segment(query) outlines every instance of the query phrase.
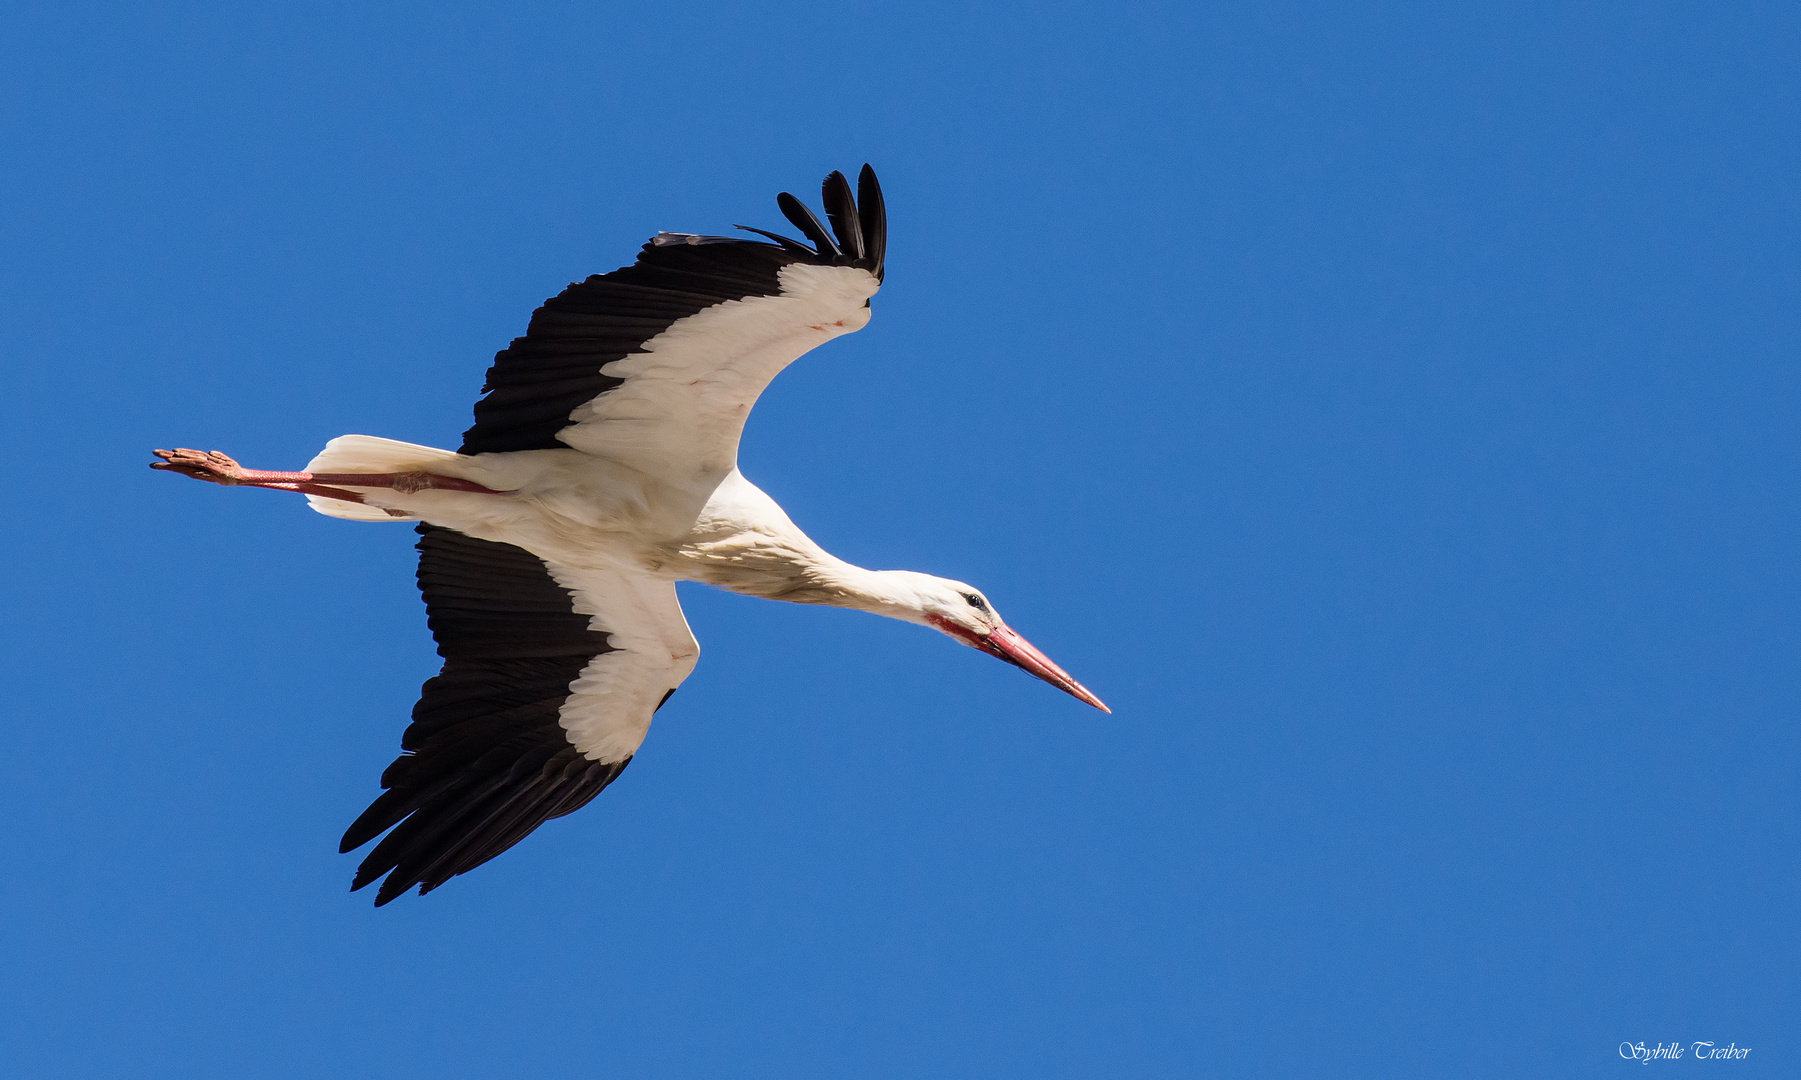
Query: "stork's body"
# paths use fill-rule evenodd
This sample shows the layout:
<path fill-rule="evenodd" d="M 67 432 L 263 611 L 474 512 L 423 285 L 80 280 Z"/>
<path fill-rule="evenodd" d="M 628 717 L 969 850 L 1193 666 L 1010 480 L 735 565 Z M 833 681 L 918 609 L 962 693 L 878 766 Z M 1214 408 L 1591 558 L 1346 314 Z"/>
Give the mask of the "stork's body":
<path fill-rule="evenodd" d="M 862 328 L 881 280 L 885 231 L 879 189 L 866 165 L 856 205 L 842 176 L 828 177 L 824 192 L 834 236 L 786 193 L 778 201 L 814 247 L 771 235 L 776 244 L 659 233 L 633 266 L 574 285 L 536 312 L 527 335 L 499 354 L 461 451 L 449 451 L 354 434 L 333 440 L 301 473 L 248 471 L 217 452 L 158 451 L 159 466 L 218 483 L 300 491 L 322 513 L 355 520 L 420 522 L 420 583 L 445 670 L 428 683 L 379 797 L 343 838 L 347 851 L 394 827 L 360 867 L 354 888 L 387 874 L 378 905 L 417 883 L 422 892 L 495 856 L 548 819 L 581 807 L 621 772 L 644 738 L 653 713 L 691 671 L 700 652 L 678 605 L 673 583 L 687 579 L 762 598 L 853 608 L 928 625 L 1025 669 L 1098 708 L 1099 701 L 1006 626 L 978 592 L 963 583 L 905 571 L 870 571 L 825 553 L 736 468 L 737 446 L 745 418 L 766 385 L 785 365 L 826 340 Z"/>

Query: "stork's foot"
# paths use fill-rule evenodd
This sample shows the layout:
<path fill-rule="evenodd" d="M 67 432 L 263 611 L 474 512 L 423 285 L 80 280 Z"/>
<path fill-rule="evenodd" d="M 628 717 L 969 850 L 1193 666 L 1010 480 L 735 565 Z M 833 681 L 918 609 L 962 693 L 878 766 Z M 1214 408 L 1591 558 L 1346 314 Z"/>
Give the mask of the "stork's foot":
<path fill-rule="evenodd" d="M 177 472 L 200 480 L 233 487 L 246 482 L 246 471 L 232 458 L 221 452 L 178 448 L 173 450 L 155 449 L 152 454 L 163 460 L 151 463 L 150 468 Z"/>

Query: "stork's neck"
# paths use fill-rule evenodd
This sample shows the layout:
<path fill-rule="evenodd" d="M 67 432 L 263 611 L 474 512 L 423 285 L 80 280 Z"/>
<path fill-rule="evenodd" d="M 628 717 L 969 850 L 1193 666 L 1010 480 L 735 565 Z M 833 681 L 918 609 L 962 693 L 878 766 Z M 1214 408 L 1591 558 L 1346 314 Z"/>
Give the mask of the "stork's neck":
<path fill-rule="evenodd" d="M 871 571 L 832 556 L 799 529 L 773 500 L 735 470 L 713 492 L 694 529 L 677 549 L 684 566 L 681 574 L 735 592 L 777 600 L 849 608 L 918 623 L 926 623 L 922 587 L 938 579 L 906 571 Z"/>
<path fill-rule="evenodd" d="M 848 608 L 922 624 L 927 624 L 921 586 L 936 579 L 909 571 L 869 570 L 831 556 L 796 531 L 796 535 L 777 539 L 764 534 L 738 535 L 722 541 L 684 545 L 682 552 L 689 577 L 733 592 L 774 600 Z"/>
<path fill-rule="evenodd" d="M 929 626 L 921 586 L 937 580 L 927 575 L 904 570 L 869 570 L 827 555 L 824 562 L 815 565 L 813 571 L 827 587 L 820 599 L 803 601 L 853 609 Z"/>

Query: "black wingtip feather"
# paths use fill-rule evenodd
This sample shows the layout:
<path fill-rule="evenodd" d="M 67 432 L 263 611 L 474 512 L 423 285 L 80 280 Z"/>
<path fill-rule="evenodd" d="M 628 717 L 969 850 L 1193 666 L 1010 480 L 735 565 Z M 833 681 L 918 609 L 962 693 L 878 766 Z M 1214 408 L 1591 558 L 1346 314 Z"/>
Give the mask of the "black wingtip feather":
<path fill-rule="evenodd" d="M 775 241 L 787 251 L 808 258 L 816 257 L 817 253 L 789 237 L 753 227 L 734 224 L 734 228 L 758 234 Z"/>
<path fill-rule="evenodd" d="M 883 280 L 886 232 L 885 206 L 880 186 L 875 173 L 871 166 L 865 162 L 859 173 L 857 195 L 857 208 L 865 247 L 864 254 L 867 268 L 879 281 Z"/>
<path fill-rule="evenodd" d="M 886 224 L 885 208 L 879 183 L 871 166 L 865 163 L 860 170 L 855 196 L 843 172 L 832 171 L 821 184 L 822 200 L 831 229 L 829 233 L 807 206 L 792 194 L 784 192 L 777 196 L 778 207 L 815 247 L 816 251 L 804 252 L 813 259 L 870 270 L 879 282 L 883 278 L 885 258 Z M 800 246 L 786 238 L 757 229 L 746 229 L 777 241 L 785 250 L 793 251 Z"/>
<path fill-rule="evenodd" d="M 842 172 L 834 170 L 822 182 L 822 202 L 842 254 L 855 264 L 865 258 L 865 246 L 856 206 L 848 181 Z"/>
<path fill-rule="evenodd" d="M 815 245 L 819 257 L 836 260 L 842 254 L 832 237 L 807 207 L 798 198 L 787 192 L 780 192 L 777 197 L 778 207 L 789 221 L 802 232 L 805 237 Z"/>

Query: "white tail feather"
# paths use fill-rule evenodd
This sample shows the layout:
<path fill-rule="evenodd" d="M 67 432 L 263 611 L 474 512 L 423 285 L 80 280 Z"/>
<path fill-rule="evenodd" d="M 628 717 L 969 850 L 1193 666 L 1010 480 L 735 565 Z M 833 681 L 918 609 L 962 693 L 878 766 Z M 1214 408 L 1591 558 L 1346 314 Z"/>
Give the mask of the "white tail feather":
<path fill-rule="evenodd" d="M 373 436 L 347 435 L 330 440 L 324 449 L 305 466 L 305 471 L 317 473 L 370 472 L 375 473 L 429 471 L 439 462 L 460 457 L 455 452 Z M 308 494 L 308 502 L 312 509 L 327 516 L 356 521 L 416 521 L 412 516 L 396 517 L 378 507 Z"/>
<path fill-rule="evenodd" d="M 305 472 L 387 472 L 428 471 L 440 462 L 457 459 L 460 455 L 452 451 L 377 437 L 361 435 L 345 435 L 330 440 L 322 451 L 305 466 Z"/>
<path fill-rule="evenodd" d="M 409 516 L 394 516 L 379 508 L 332 498 L 310 494 L 306 496 L 310 508 L 324 515 L 347 520 L 381 522 L 417 520 Z"/>

